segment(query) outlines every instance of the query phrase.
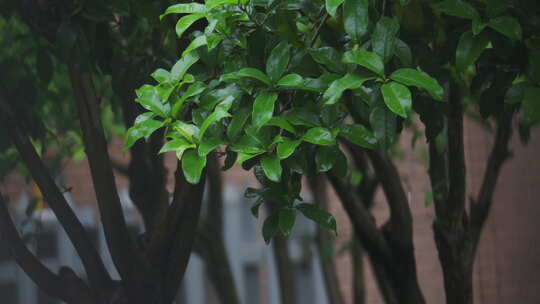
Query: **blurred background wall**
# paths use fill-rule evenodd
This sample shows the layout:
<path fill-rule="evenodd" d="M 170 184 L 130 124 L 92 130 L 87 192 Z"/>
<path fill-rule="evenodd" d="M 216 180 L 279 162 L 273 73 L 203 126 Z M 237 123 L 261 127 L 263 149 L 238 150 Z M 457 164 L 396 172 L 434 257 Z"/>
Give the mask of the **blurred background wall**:
<path fill-rule="evenodd" d="M 540 226 L 540 135 L 537 131 L 525 148 L 515 134 L 512 143 L 513 158 L 504 166 L 498 185 L 494 203 L 483 233 L 475 265 L 475 304 L 504 304 L 509 303 L 532 304 L 540 303 L 540 249 L 538 233 Z M 250 174 L 237 168 L 225 173 L 224 179 L 226 183 L 224 216 L 225 222 L 225 240 L 240 297 L 245 304 L 279 304 L 279 290 L 271 247 L 265 245 L 260 232 L 262 221 L 257 221 L 249 212 L 250 202 L 243 198 L 243 191 L 247 185 L 257 186 Z M 426 199 L 429 183 L 425 166 L 427 151 L 421 140 L 412 149 L 410 136 L 404 135 L 402 139 L 403 150 L 398 159 L 400 173 L 404 178 L 414 219 L 414 238 L 420 283 L 428 303 L 444 303 L 443 282 L 431 227 L 434 215 L 433 208 Z M 321 258 L 314 246 L 315 228 L 311 222 L 300 220 L 289 242 L 297 293 L 297 304 L 328 304 L 320 266 Z M 53 268 L 66 264 L 82 270 L 72 248 L 50 212 L 45 209 L 35 214 L 32 223 L 23 225 L 30 244 L 42 259 Z M 96 224 L 95 199 L 89 177 L 87 162 L 68 161 L 58 176 L 58 182 L 69 189 L 66 195 L 87 227 L 103 255 L 107 254 L 100 228 Z M 22 271 L 10 260 L 6 247 L 0 245 L 0 303 L 25 304 L 57 303 L 40 293 Z M 340 288 L 347 304 L 353 304 L 353 264 L 350 255 L 351 228 L 344 212 L 334 194 L 330 192 L 330 211 L 337 217 L 339 230 L 334 251 Z M 491 138 L 475 122 L 467 121 L 465 132 L 468 190 L 470 194 L 477 193 L 482 179 L 485 162 L 492 145 Z M 219 303 L 208 281 L 203 260 L 194 252 L 179 297 L 181 303 L 196 304 Z M 36 197 L 36 191 L 20 176 L 12 175 L 1 186 L 13 203 L 12 208 L 23 224 L 25 205 Z M 117 179 L 128 220 L 134 235 L 140 232 L 140 219 L 130 203 L 125 178 L 118 174 Z M 369 264 L 365 259 L 366 304 L 383 303 L 375 284 Z M 383 194 L 378 192 L 373 209 L 378 224 L 384 223 L 388 213 Z M 121 141 L 117 140 L 111 146 L 111 156 L 120 163 L 127 162 L 127 154 L 120 153 Z M 171 154 L 167 159 L 171 184 L 176 162 Z M 112 268 L 111 260 L 106 258 L 108 265 Z M 32 238 L 32 233 L 37 233 L 39 237 Z"/>

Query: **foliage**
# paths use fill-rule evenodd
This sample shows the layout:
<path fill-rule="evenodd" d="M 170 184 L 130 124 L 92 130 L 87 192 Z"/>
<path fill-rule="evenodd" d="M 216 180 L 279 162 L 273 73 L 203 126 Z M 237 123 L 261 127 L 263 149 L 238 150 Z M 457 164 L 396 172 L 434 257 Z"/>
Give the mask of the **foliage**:
<path fill-rule="evenodd" d="M 208 0 L 203 3 L 180 3 L 169 7 L 160 18 L 167 19 L 176 13 L 181 15 L 176 25 L 176 34 L 182 38 L 193 24 L 203 23 L 204 27 L 190 33 L 190 42 L 181 53 L 181 57 L 170 70 L 160 69 L 151 74 L 156 83 L 144 85 L 137 90 L 137 102 L 148 110 L 126 134 L 126 147 L 161 128 L 165 128 L 168 141 L 161 151 L 176 151 L 188 181 L 198 183 L 209 152 L 227 156 L 225 170 L 235 162 L 247 170 L 251 169 L 264 188 L 260 190 L 248 189 L 245 195 L 258 198 L 254 215 L 262 202 L 277 202 L 279 207 L 264 221 L 263 234 L 267 241 L 278 233 L 289 234 L 298 211 L 321 225 L 336 230 L 335 220 L 324 211 L 309 204 L 294 204 L 300 197 L 301 177 L 331 171 L 338 176 L 347 177 L 347 160 L 339 143 L 344 140 L 367 149 L 389 148 L 396 143 L 400 132 L 418 115 L 426 127 L 425 134 L 429 142 L 441 133 L 447 104 L 443 87 L 449 80 L 458 83 L 472 109 L 477 108 L 484 119 L 500 115 L 506 103 L 521 109 L 521 134 L 526 138 L 530 127 L 540 120 L 539 86 L 540 82 L 540 44 L 538 23 L 527 17 L 530 8 L 539 9 L 535 1 L 472 1 L 468 3 L 455 0 L 433 1 L 380 1 L 358 0 L 325 1 L 261 0 Z"/>

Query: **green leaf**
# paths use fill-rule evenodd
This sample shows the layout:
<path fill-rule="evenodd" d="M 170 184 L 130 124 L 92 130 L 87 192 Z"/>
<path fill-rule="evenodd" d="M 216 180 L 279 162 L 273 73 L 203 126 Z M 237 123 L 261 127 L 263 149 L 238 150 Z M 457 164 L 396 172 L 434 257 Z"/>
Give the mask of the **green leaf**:
<path fill-rule="evenodd" d="M 221 6 L 227 4 L 233 4 L 238 5 L 239 0 L 206 0 L 205 3 L 205 5 L 206 9 L 210 10 Z"/>
<path fill-rule="evenodd" d="M 469 3 L 458 0 L 447 0 L 434 4 L 433 6 L 436 10 L 440 12 L 451 16 L 463 18 L 468 19 L 474 19 L 480 17 L 478 13 L 475 8 L 470 5 Z"/>
<path fill-rule="evenodd" d="M 274 126 L 279 127 L 293 134 L 296 134 L 296 130 L 285 118 L 280 116 L 275 116 L 277 117 L 273 117 L 265 124 L 268 126 Z"/>
<path fill-rule="evenodd" d="M 428 207 L 432 205 L 434 200 L 434 197 L 433 192 L 429 191 L 428 191 L 425 193 L 424 204 L 427 208 Z"/>
<path fill-rule="evenodd" d="M 284 139 L 284 141 L 280 143 L 278 143 L 277 148 L 277 154 L 280 160 L 281 159 L 285 159 L 292 155 L 297 147 L 300 145 L 301 141 L 299 140 L 294 140 Z"/>
<path fill-rule="evenodd" d="M 314 61 L 325 66 L 332 71 L 340 73 L 346 72 L 346 68 L 341 61 L 341 54 L 335 49 L 331 47 L 320 47 L 322 48 L 310 49 L 309 53 L 312 57 Z"/>
<path fill-rule="evenodd" d="M 296 211 L 295 209 L 287 208 L 283 208 L 279 210 L 279 227 L 282 234 L 286 236 L 290 235 L 291 231 L 294 226 L 296 218 Z"/>
<path fill-rule="evenodd" d="M 188 182 L 192 184 L 196 184 L 200 181 L 201 175 L 203 170 L 206 165 L 206 157 L 201 157 L 194 149 L 190 149 L 183 153 L 182 160 L 182 169 L 185 177 Z"/>
<path fill-rule="evenodd" d="M 363 126 L 358 124 L 354 124 L 350 125 L 348 124 L 344 124 L 340 126 L 340 131 L 339 135 L 343 136 L 352 143 L 365 148 L 371 149 L 375 148 L 377 144 L 377 140 L 374 136 L 372 132 L 367 129 Z"/>
<path fill-rule="evenodd" d="M 277 86 L 280 87 L 301 87 L 305 84 L 304 83 L 303 77 L 297 74 L 289 74 L 284 76 L 277 82 Z"/>
<path fill-rule="evenodd" d="M 472 31 L 475 36 L 482 32 L 487 25 L 488 24 L 483 23 L 480 19 L 473 19 L 472 22 Z"/>
<path fill-rule="evenodd" d="M 279 218 L 278 213 L 274 213 L 265 219 L 262 230 L 263 237 L 266 243 L 269 244 L 272 238 L 274 238 L 279 232 Z"/>
<path fill-rule="evenodd" d="M 384 65 L 383 61 L 380 56 L 374 53 L 368 51 L 362 50 L 353 50 L 345 53 L 343 58 L 343 62 L 348 63 L 353 63 L 359 65 L 368 69 L 372 71 L 381 76 L 384 76 Z"/>
<path fill-rule="evenodd" d="M 397 35 L 400 27 L 398 22 L 394 19 L 386 17 L 382 17 L 377 23 L 374 30 L 372 37 L 372 46 L 373 52 L 377 54 L 382 58 L 384 63 L 387 63 L 393 56 L 395 51 L 397 39 Z"/>
<path fill-rule="evenodd" d="M 144 138 L 148 139 L 152 133 L 163 126 L 163 122 L 148 118 L 141 122 L 136 124 L 128 129 L 125 138 L 125 145 L 124 149 L 128 149 L 134 145 L 136 141 L 144 137 Z"/>
<path fill-rule="evenodd" d="M 265 149 L 269 146 L 272 139 L 271 140 L 271 135 L 272 135 L 269 128 L 262 128 L 258 130 L 256 130 L 254 126 L 251 124 L 249 124 L 245 126 L 244 130 L 246 135 L 251 137 L 259 146 L 264 148 Z"/>
<path fill-rule="evenodd" d="M 334 17 L 336 14 L 338 7 L 345 1 L 343 0 L 326 0 L 325 5 L 328 14 Z"/>
<path fill-rule="evenodd" d="M 220 121 L 222 119 L 226 117 L 231 117 L 231 114 L 227 112 L 228 111 L 224 109 L 219 107 L 219 105 L 218 104 L 215 111 L 206 118 L 203 122 L 200 129 L 199 136 L 199 140 L 203 140 L 206 130 L 213 124 Z M 219 104 L 222 105 L 229 105 L 230 108 L 230 104 L 234 98 L 234 97 L 230 96 L 229 97 L 224 100 L 224 101 Z"/>
<path fill-rule="evenodd" d="M 201 13 L 205 13 L 206 11 L 204 5 L 197 3 L 183 3 L 174 5 L 168 7 L 164 13 L 159 16 L 160 20 L 164 18 L 166 16 L 170 14 L 184 14 Z"/>
<path fill-rule="evenodd" d="M 343 7 L 343 23 L 345 31 L 351 38 L 353 41 L 357 42 L 361 41 L 361 38 L 368 32 L 369 22 L 369 0 L 345 0 Z"/>
<path fill-rule="evenodd" d="M 394 71 L 390 76 L 392 80 L 396 81 L 408 86 L 414 86 L 418 88 L 424 89 L 435 99 L 442 102 L 444 91 L 442 87 L 435 78 L 431 77 L 427 73 L 413 69 L 405 68 Z"/>
<path fill-rule="evenodd" d="M 331 105 L 337 103 L 344 91 L 348 89 L 355 89 L 360 87 L 364 82 L 375 78 L 373 77 L 356 73 L 348 73 L 340 79 L 335 80 L 325 92 L 323 95 L 323 105 Z"/>
<path fill-rule="evenodd" d="M 402 66 L 411 66 L 412 64 L 412 53 L 410 47 L 403 41 L 399 39 L 397 39 L 396 44 L 395 53 L 394 53 L 397 57 Z"/>
<path fill-rule="evenodd" d="M 396 118 L 394 114 L 386 108 L 380 107 L 376 107 L 371 113 L 369 119 L 372 128 L 375 136 L 379 142 L 379 146 L 386 148 L 390 147 L 395 140 L 396 128 Z"/>
<path fill-rule="evenodd" d="M 194 144 L 190 143 L 186 140 L 181 138 L 177 138 L 172 140 L 165 143 L 158 153 L 159 154 L 174 151 L 191 148 L 195 148 Z"/>
<path fill-rule="evenodd" d="M 201 35 L 199 36 L 193 40 L 191 42 L 181 55 L 184 56 L 189 53 L 198 48 L 207 44 L 207 40 L 205 35 Z"/>
<path fill-rule="evenodd" d="M 294 207 L 301 212 L 304 216 L 320 225 L 324 227 L 332 230 L 337 232 L 337 226 L 335 218 L 329 213 L 322 209 L 318 206 L 313 204 L 306 203 L 302 203 Z"/>
<path fill-rule="evenodd" d="M 536 87 L 527 87 L 524 91 L 524 97 L 522 103 L 522 107 L 524 114 L 524 119 L 527 124 L 530 125 L 540 122 L 540 88 Z"/>
<path fill-rule="evenodd" d="M 487 0 L 487 11 L 488 17 L 492 18 L 497 16 L 502 13 L 509 8 L 513 6 L 513 0 Z"/>
<path fill-rule="evenodd" d="M 265 174 L 271 181 L 277 182 L 281 181 L 282 169 L 280 162 L 280 158 L 274 155 L 272 156 L 264 156 L 261 160 L 261 165 Z"/>
<path fill-rule="evenodd" d="M 233 117 L 227 129 L 227 137 L 232 140 L 235 140 L 240 134 L 247 120 L 249 119 L 251 110 L 249 107 L 243 107 L 236 111 L 233 115 Z"/>
<path fill-rule="evenodd" d="M 315 157 L 316 167 L 318 172 L 326 172 L 332 169 L 333 166 L 339 153 L 337 146 L 322 146 L 317 148 Z"/>
<path fill-rule="evenodd" d="M 169 82 L 171 79 L 171 75 L 169 71 L 159 68 L 152 73 L 151 76 L 153 78 L 159 83 Z"/>
<path fill-rule="evenodd" d="M 224 100 L 217 104 L 215 108 L 215 111 L 228 111 L 232 106 L 233 101 L 237 98 L 234 96 L 227 96 Z"/>
<path fill-rule="evenodd" d="M 205 34 L 207 37 L 207 47 L 209 52 L 213 50 L 225 37 L 224 35 L 216 33 L 211 33 L 213 34 Z"/>
<path fill-rule="evenodd" d="M 213 88 L 212 90 L 208 90 L 207 93 L 201 96 L 199 106 L 204 109 L 208 111 L 213 110 L 218 103 L 230 96 L 233 96 L 235 100 L 239 99 L 244 93 L 234 84 L 230 84 L 223 88 L 217 89 Z"/>
<path fill-rule="evenodd" d="M 363 179 L 363 175 L 362 172 L 353 168 L 348 172 L 348 176 L 351 186 L 356 187 L 358 187 L 361 183 Z"/>
<path fill-rule="evenodd" d="M 270 54 L 269 58 L 267 59 L 266 66 L 266 71 L 268 75 L 272 82 L 276 82 L 283 74 L 287 68 L 289 62 L 290 56 L 290 46 L 286 41 L 282 41 L 274 47 Z"/>
<path fill-rule="evenodd" d="M 141 123 L 145 121 L 154 117 L 155 117 L 155 114 L 151 112 L 147 112 L 142 114 L 141 114 L 137 116 L 133 124 L 136 125 Z"/>
<path fill-rule="evenodd" d="M 194 138 L 198 138 L 199 136 L 200 131 L 198 127 L 192 124 L 190 124 L 180 121 L 175 121 L 172 125 L 173 129 L 184 136 L 188 141 L 193 142 Z"/>
<path fill-rule="evenodd" d="M 198 57 L 197 53 L 193 52 L 194 53 L 190 53 L 183 57 L 175 63 L 171 70 L 171 78 L 178 81 L 182 79 L 191 66 L 199 60 L 199 55 Z"/>
<path fill-rule="evenodd" d="M 195 82 L 195 83 L 189 86 L 184 94 L 179 98 L 175 101 L 172 110 L 172 116 L 174 117 L 178 117 L 178 114 L 182 108 L 183 105 L 186 100 L 192 97 L 200 94 L 207 88 L 205 84 L 202 82 Z"/>
<path fill-rule="evenodd" d="M 484 33 L 474 36 L 471 31 L 468 31 L 463 34 L 460 39 L 456 51 L 456 69 L 460 72 L 464 70 L 469 66 L 475 63 L 475 62 L 490 42 L 488 38 Z"/>
<path fill-rule="evenodd" d="M 156 86 L 155 87 L 156 90 L 162 103 L 167 103 L 169 102 L 169 98 L 174 90 L 176 86 L 169 82 L 166 83 L 161 83 Z"/>
<path fill-rule="evenodd" d="M 162 117 L 166 118 L 170 111 L 170 105 L 167 103 L 163 103 L 159 95 L 159 93 L 155 86 L 148 85 L 144 85 L 135 91 L 138 98 L 134 99 L 146 109 Z"/>
<path fill-rule="evenodd" d="M 284 141 L 284 138 L 279 134 L 275 136 L 272 141 L 270 145 L 268 146 L 274 146 Z"/>
<path fill-rule="evenodd" d="M 182 34 L 194 23 L 198 20 L 205 17 L 205 14 L 201 13 L 195 13 L 197 14 L 192 14 L 184 16 L 185 17 L 180 18 L 176 24 L 175 30 L 178 38 L 181 38 Z"/>
<path fill-rule="evenodd" d="M 310 129 L 306 132 L 302 138 L 302 140 L 315 144 L 320 145 L 334 145 L 335 143 L 335 137 L 330 130 L 327 129 L 322 127 L 315 127 Z"/>
<path fill-rule="evenodd" d="M 264 153 L 265 152 L 253 153 L 246 153 L 238 152 L 238 156 L 236 162 L 239 164 L 241 164 L 246 161 Z"/>
<path fill-rule="evenodd" d="M 207 155 L 215 149 L 220 146 L 226 144 L 226 142 L 225 141 L 218 138 L 210 138 L 203 141 L 199 144 L 198 151 L 199 156 L 205 156 Z"/>
<path fill-rule="evenodd" d="M 295 125 L 308 126 L 312 127 L 317 126 L 321 124 L 318 115 L 311 111 L 307 108 L 303 107 L 296 107 L 284 113 L 282 116 L 286 118 L 291 124 Z"/>
<path fill-rule="evenodd" d="M 250 209 L 250 210 L 252 214 L 255 218 L 258 218 L 259 214 L 259 210 L 262 205 L 264 202 L 264 200 L 262 199 L 258 199 L 254 204 Z"/>
<path fill-rule="evenodd" d="M 258 130 L 268 122 L 272 118 L 274 110 L 274 106 L 276 101 L 278 97 L 277 93 L 274 92 L 262 91 L 256 98 L 253 105 L 252 118 L 252 123 L 256 130 Z"/>
<path fill-rule="evenodd" d="M 524 83 L 519 83 L 512 86 L 512 87 L 508 89 L 505 95 L 505 103 L 512 104 L 516 104 L 521 103 L 524 97 L 525 88 L 523 84 Z"/>
<path fill-rule="evenodd" d="M 406 118 L 412 107 L 411 92 L 407 87 L 396 82 L 391 82 L 381 86 L 381 91 L 385 102 L 388 108 L 393 112 L 405 118 Z"/>
<path fill-rule="evenodd" d="M 231 145 L 230 147 L 232 151 L 242 153 L 249 154 L 253 154 L 265 152 L 267 151 L 262 147 L 260 145 L 258 141 L 252 137 L 247 135 L 244 135 L 236 142 Z M 240 154 L 239 157 L 240 159 Z"/>
<path fill-rule="evenodd" d="M 521 40 L 522 36 L 522 31 L 521 27 L 519 23 L 515 18 L 507 16 L 500 16 L 489 21 L 488 26 L 500 33 L 508 37 L 513 40 Z"/>
<path fill-rule="evenodd" d="M 255 68 L 242 68 L 242 69 L 236 72 L 231 73 L 220 76 L 222 81 L 233 80 L 237 80 L 243 78 L 251 78 L 256 79 L 260 81 L 269 86 L 272 86 L 271 80 L 264 73 L 259 70 Z"/>

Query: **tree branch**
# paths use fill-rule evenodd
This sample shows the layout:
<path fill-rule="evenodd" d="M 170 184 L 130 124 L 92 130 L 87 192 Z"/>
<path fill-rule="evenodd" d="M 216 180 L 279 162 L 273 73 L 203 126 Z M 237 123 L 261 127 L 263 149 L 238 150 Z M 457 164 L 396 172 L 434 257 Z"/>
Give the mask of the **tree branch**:
<path fill-rule="evenodd" d="M 166 224 L 170 229 L 166 235 L 166 250 L 161 254 L 164 258 L 158 261 L 164 277 L 163 297 L 164 303 L 170 303 L 173 299 L 180 285 L 188 263 L 193 246 L 202 203 L 206 174 L 204 173 L 200 182 L 196 185 L 186 184 L 180 164 L 176 172 L 176 177 L 177 183 L 172 204 L 169 211 L 170 217 L 168 216 Z"/>
<path fill-rule="evenodd" d="M 508 149 L 512 133 L 512 116 L 514 112 L 510 107 L 506 106 L 506 108 L 498 119 L 496 135 L 494 144 L 488 160 L 480 191 L 476 200 L 471 206 L 471 221 L 470 221 L 473 246 L 473 256 L 476 251 L 482 229 L 490 211 L 498 178 L 500 175 L 503 164 L 511 157 L 511 153 Z"/>
<path fill-rule="evenodd" d="M 356 188 L 356 192 L 361 204 L 369 210 L 373 205 L 375 192 L 380 182 L 370 171 L 370 168 L 365 150 L 358 147 L 345 141 L 345 143 L 350 152 L 356 167 L 360 169 L 363 174 L 361 184 Z M 381 262 L 370 258 L 372 269 L 375 276 L 378 288 L 386 304 L 393 304 L 398 303 L 391 279 L 392 274 L 388 272 L 385 265 L 380 263 Z M 358 285 L 364 280 L 358 272 L 364 267 L 361 264 L 365 249 L 360 240 L 359 236 L 355 234 L 355 248 L 352 252 L 355 266 L 355 278 L 354 283 L 356 287 L 354 296 L 355 298 L 355 303 L 363 303 L 364 299 Z"/>
<path fill-rule="evenodd" d="M 0 194 L 0 224 L 2 236 L 5 242 L 9 244 L 9 248 L 16 261 L 37 285 L 45 291 L 49 296 L 57 297 L 65 301 L 68 301 L 68 296 L 64 288 L 63 282 L 59 276 L 53 273 L 38 260 L 28 249 L 20 237 L 5 205 L 5 202 Z"/>
<path fill-rule="evenodd" d="M 146 232 L 150 232 L 160 224 L 159 220 L 160 214 L 165 213 L 169 205 L 169 194 L 166 189 L 166 171 L 163 161 L 163 154 L 158 153 L 163 143 L 163 131 L 158 130 L 150 138 L 149 142 L 138 141 L 130 150 L 131 158 L 128 166 L 125 172 L 129 180 L 129 189 L 130 197 L 135 205 L 141 213 L 145 224 Z M 135 86 L 129 86 L 121 92 L 121 101 L 124 124 L 127 128 L 131 127 L 138 114 L 141 113 L 141 107 L 132 101 L 137 97 L 134 95 Z"/>
<path fill-rule="evenodd" d="M 78 285 L 75 285 L 71 282 L 64 279 L 60 276 L 53 273 L 37 259 L 37 257 L 28 249 L 19 235 L 11 218 L 7 209 L 6 204 L 0 192 L 0 234 L 2 238 L 8 245 L 11 253 L 17 263 L 32 280 L 38 286 L 47 294 L 52 297 L 58 298 L 69 303 L 75 303 L 76 299 L 73 295 L 77 294 L 80 296 L 85 294 L 90 295 L 89 290 L 81 280 L 77 281 Z"/>
<path fill-rule="evenodd" d="M 380 181 L 390 207 L 390 222 L 394 241 L 403 246 L 399 246 L 405 248 L 412 247 L 412 217 L 407 197 L 403 188 L 399 174 L 396 168 L 390 159 L 386 151 L 382 150 L 368 150 L 367 153 L 375 170 L 377 177 Z"/>
<path fill-rule="evenodd" d="M 132 239 L 128 233 L 109 158 L 106 141 L 101 123 L 99 105 L 90 76 L 87 72 L 83 72 L 78 65 L 70 64 L 68 68 L 78 110 L 82 130 L 85 149 L 89 162 L 93 182 L 108 247 L 115 265 L 122 278 L 126 281 L 142 281 L 141 266 L 146 266 Z"/>
<path fill-rule="evenodd" d="M 380 182 L 377 178 L 371 171 L 369 166 L 368 161 L 365 150 L 359 147 L 354 145 L 347 141 L 344 141 L 347 147 L 350 152 L 354 162 L 357 168 L 361 171 L 362 175 L 362 179 L 361 183 L 357 189 L 357 194 L 360 198 L 362 202 L 368 209 L 372 207 L 373 202 L 373 197 L 378 186 Z"/>
<path fill-rule="evenodd" d="M 444 218 L 447 213 L 448 185 L 448 168 L 446 154 L 439 151 L 434 140 L 429 142 L 429 167 L 428 172 L 431 184 L 435 209 L 437 218 Z"/>
<path fill-rule="evenodd" d="M 382 150 L 366 150 L 378 179 L 381 183 L 390 208 L 390 219 L 388 225 L 385 225 L 384 236 L 392 250 L 394 254 L 395 260 L 394 265 L 385 265 L 388 274 L 389 275 L 385 277 L 390 279 L 397 299 L 406 303 L 425 303 L 423 295 L 418 282 L 416 266 L 416 262 L 414 254 L 412 216 L 407 197 L 403 188 L 399 174 L 397 169 L 389 157 L 386 151 Z M 379 263 L 375 259 L 374 264 Z M 367 244 L 364 244 L 367 250 Z"/>
<path fill-rule="evenodd" d="M 199 252 L 206 262 L 206 271 L 217 292 L 218 296 L 222 304 L 238 304 L 240 300 L 238 294 L 224 242 L 223 205 L 223 188 L 221 171 L 219 167 L 219 163 L 215 153 L 211 153 L 208 157 L 207 171 L 208 173 L 208 191 L 207 210 L 205 219 L 199 226 L 199 232 L 196 238 L 194 247 L 198 247 Z"/>
<path fill-rule="evenodd" d="M 327 173 L 327 176 L 336 193 L 340 199 L 351 220 L 355 232 L 370 255 L 374 260 L 378 261 L 389 268 L 391 268 L 396 264 L 390 247 L 380 230 L 376 226 L 374 219 L 363 204 L 359 204 L 354 191 L 352 191 L 337 177 L 331 173 Z"/>
<path fill-rule="evenodd" d="M 448 157 L 449 185 L 448 198 L 446 203 L 448 222 L 458 225 L 462 223 L 462 218 L 465 211 L 466 183 L 466 170 L 464 150 L 463 115 L 463 96 L 461 87 L 453 81 L 450 81 L 450 88 L 447 139 L 448 137 Z"/>
<path fill-rule="evenodd" d="M 11 130 L 10 136 L 20 155 L 46 200 L 70 239 L 80 257 L 91 284 L 94 288 L 103 290 L 110 286 L 111 280 L 102 260 L 91 242 L 83 226 L 65 199 L 62 193 L 48 172 L 46 167 L 36 152 L 27 135 L 23 132 L 22 127 L 18 125 L 17 120 L 8 104 L 0 97 L 0 104 L 3 114 L 3 119 L 5 126 Z"/>
<path fill-rule="evenodd" d="M 331 239 L 330 232 L 317 225 L 316 240 L 320 257 L 320 261 L 324 282 L 326 286 L 328 298 L 328 302 L 332 304 L 343 304 L 344 300 L 341 292 L 339 288 L 340 284 L 336 271 L 334 256 L 333 240 Z M 328 201 L 326 181 L 323 176 L 317 176 L 307 180 L 315 203 L 324 209 L 327 209 Z M 357 274 L 363 277 L 363 273 L 355 273 L 355 279 Z"/>

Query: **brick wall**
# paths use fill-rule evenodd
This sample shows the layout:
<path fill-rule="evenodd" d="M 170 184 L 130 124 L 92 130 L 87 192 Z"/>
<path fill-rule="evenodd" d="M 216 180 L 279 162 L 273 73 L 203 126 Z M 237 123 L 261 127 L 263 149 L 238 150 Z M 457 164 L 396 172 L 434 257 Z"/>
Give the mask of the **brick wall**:
<path fill-rule="evenodd" d="M 474 270 L 475 304 L 508 304 L 512 303 L 529 304 L 540 303 L 540 247 L 538 233 L 540 225 L 540 135 L 537 131 L 525 148 L 515 135 L 511 143 L 513 158 L 503 166 L 491 212 L 482 235 Z M 406 158 L 399 161 L 399 171 L 405 182 L 405 187 L 410 201 L 414 222 L 414 240 L 419 280 L 427 303 L 445 303 L 442 275 L 431 227 L 434 216 L 433 207 L 424 205 L 424 194 L 430 187 L 425 165 L 425 147 L 420 144 L 416 149 L 407 151 Z M 487 157 L 492 146 L 492 137 L 473 122 L 467 122 L 465 129 L 466 158 L 468 183 L 467 190 L 469 196 L 477 193 L 481 183 Z M 347 303 L 352 304 L 352 265 L 349 257 L 345 256 L 340 258 L 337 266 L 342 290 L 346 296 Z M 351 231 L 346 216 L 337 200 L 332 205 L 332 212 L 337 215 L 341 228 L 338 242 L 342 244 L 351 240 Z M 367 289 L 367 304 L 383 303 L 374 282 L 373 276 L 366 261 Z M 388 211 L 382 194 L 378 193 L 373 211 L 379 226 L 388 219 Z M 410 146 L 410 137 L 405 135 L 402 139 L 404 147 Z"/>
<path fill-rule="evenodd" d="M 540 135 L 537 131 L 526 148 L 514 137 L 512 144 L 514 158 L 505 165 L 498 186 L 491 214 L 487 222 L 481 241 L 475 266 L 474 278 L 475 288 L 475 304 L 503 304 L 510 303 L 531 304 L 540 303 L 540 293 L 536 290 L 540 282 L 540 247 L 537 243 L 538 220 L 540 216 L 540 164 L 538 160 L 540 148 Z M 404 180 L 414 219 L 414 238 L 420 283 L 428 303 L 444 303 L 444 295 L 441 271 L 434 242 L 431 226 L 433 219 L 433 207 L 424 205 L 424 197 L 429 185 L 425 164 L 427 154 L 425 145 L 420 141 L 415 149 L 405 148 L 404 158 L 399 161 L 399 171 Z M 486 159 L 491 147 L 491 137 L 474 123 L 467 122 L 465 132 L 468 190 L 470 194 L 477 193 L 482 177 Z M 67 163 L 64 170 L 64 182 L 66 187 L 72 187 L 71 196 L 76 203 L 93 204 L 95 199 L 86 161 Z M 338 258 L 337 263 L 340 285 L 346 297 L 347 304 L 352 304 L 352 261 L 346 253 Z M 351 228 L 346 216 L 334 194 L 330 190 L 331 204 L 331 212 L 337 216 L 339 226 L 338 247 L 347 245 L 351 238 Z M 26 189 L 25 182 L 20 176 L 12 175 L 2 184 L 2 191 L 14 199 Z M 369 266 L 366 261 L 367 304 L 383 303 L 377 290 Z M 241 185 L 252 182 L 251 173 L 247 173 L 237 168 L 226 173 L 225 181 Z M 379 191 L 373 211 L 380 226 L 389 217 L 383 194 Z M 125 163 L 128 159 L 128 154 L 120 152 L 121 141 L 117 140 L 111 145 L 112 158 Z M 174 155 L 168 155 L 166 161 L 169 171 L 168 183 L 172 186 L 173 173 L 176 166 Z M 127 185 L 125 178 L 117 175 L 117 185 L 124 189 Z M 410 138 L 405 134 L 402 139 L 404 147 L 410 147 Z"/>

